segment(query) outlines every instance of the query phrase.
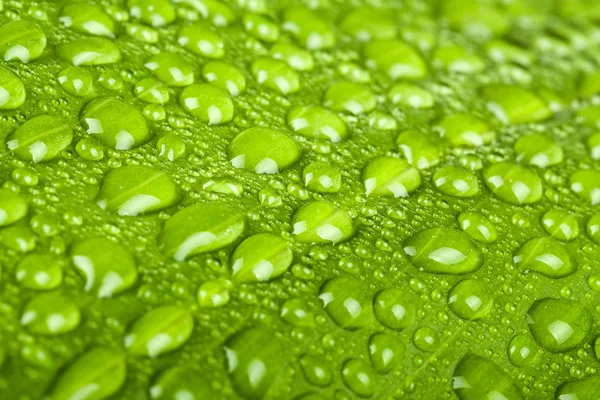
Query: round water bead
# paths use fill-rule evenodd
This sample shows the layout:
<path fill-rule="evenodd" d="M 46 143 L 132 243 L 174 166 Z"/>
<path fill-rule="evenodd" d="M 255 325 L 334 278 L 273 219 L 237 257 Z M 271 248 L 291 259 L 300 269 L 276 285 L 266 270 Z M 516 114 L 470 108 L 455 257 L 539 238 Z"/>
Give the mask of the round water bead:
<path fill-rule="evenodd" d="M 600 275 L 595 274 L 589 277 L 587 281 L 588 285 L 591 289 L 595 291 L 600 292 Z M 600 347 L 600 339 L 597 344 Z M 600 353 L 598 353 L 599 357 L 600 359 Z M 600 348 L 598 348 L 599 352 Z"/>
<path fill-rule="evenodd" d="M 411 325 L 415 318 L 416 310 L 413 300 L 401 289 L 392 288 L 381 291 L 376 297 L 374 301 L 374 309 L 375 315 L 378 321 L 385 326 L 391 329 L 397 330 L 401 330 Z"/>
<path fill-rule="evenodd" d="M 487 244 L 495 242 L 497 238 L 497 234 L 495 226 L 482 214 L 475 212 L 464 212 L 459 215 L 458 218 L 459 225 L 464 232 L 470 237 L 478 242 Z"/>
<path fill-rule="evenodd" d="M 16 168 L 11 172 L 11 176 L 14 182 L 22 186 L 36 186 L 39 181 L 39 174 L 35 170 L 28 168 Z"/>
<path fill-rule="evenodd" d="M 29 289 L 40 290 L 50 290 L 56 288 L 62 283 L 63 277 L 62 262 L 55 256 L 51 254 L 32 254 L 24 257 L 19 263 L 15 271 L 15 277 L 17 282 L 22 286 Z"/>
<path fill-rule="evenodd" d="M 155 104 L 149 104 L 144 107 L 143 111 L 143 115 L 150 121 L 161 121 L 165 120 L 166 116 L 166 112 L 165 108 L 161 105 Z"/>
<path fill-rule="evenodd" d="M 238 68 L 223 62 L 213 61 L 204 65 L 202 72 L 204 78 L 213 85 L 228 92 L 233 96 L 237 96 L 245 90 L 246 86 L 246 81 L 245 77 Z"/>
<path fill-rule="evenodd" d="M 600 244 L 600 214 L 596 214 L 589 219 L 586 225 L 586 230 L 588 235 L 596 244 Z M 2 206 L 0 202 L 0 216 L 1 214 L 1 208 Z M 0 199 L 3 197 L 0 195 Z M 0 223 L 1 226 L 1 221 Z M 0 219 L 1 220 L 1 216 Z"/>
<path fill-rule="evenodd" d="M 554 398 L 561 400 L 563 399 L 570 400 L 570 399 L 577 400 L 594 400 L 600 398 L 600 376 L 597 375 L 591 376 L 581 380 L 575 381 L 567 382 L 558 387 Z"/>
<path fill-rule="evenodd" d="M 390 88 L 388 92 L 388 97 L 393 104 L 420 109 L 432 108 L 435 103 L 433 95 L 428 91 L 416 85 L 408 83 L 397 83 Z"/>
<path fill-rule="evenodd" d="M 154 400 L 191 400 L 214 399 L 219 398 L 216 392 L 212 389 L 211 384 L 204 375 L 199 371 L 185 367 L 179 366 L 166 369 L 160 374 L 149 388 L 150 398 Z"/>
<path fill-rule="evenodd" d="M 346 33 L 352 36 L 356 39 L 363 42 L 367 42 L 374 39 L 391 39 L 395 37 L 397 33 L 397 26 L 395 22 L 385 10 L 376 8 L 369 6 L 359 6 L 346 14 L 340 23 L 340 28 Z"/>
<path fill-rule="evenodd" d="M 361 83 L 366 83 L 371 82 L 372 78 L 370 72 L 354 62 L 350 62 L 346 61 L 338 64 L 337 70 L 339 74 L 348 79 L 354 82 Z"/>
<path fill-rule="evenodd" d="M 404 243 L 404 250 L 415 267 L 429 273 L 456 274 L 464 274 L 476 271 L 483 265 L 484 258 L 482 252 L 473 241 L 464 234 L 456 229 L 445 227 L 440 227 L 422 230 L 411 237 Z"/>
<path fill-rule="evenodd" d="M 404 349 L 402 341 L 395 335 L 387 333 L 376 333 L 371 336 L 368 346 L 371 364 L 376 371 L 381 374 L 385 374 L 391 371 L 395 368 L 401 366 Z"/>
<path fill-rule="evenodd" d="M 283 132 L 267 128 L 257 127 L 253 127 L 242 132 L 233 139 L 228 148 L 228 156 L 231 163 L 234 167 L 252 170 L 260 174 L 274 174 L 296 162 L 300 156 L 300 150 L 295 141 Z"/>
<path fill-rule="evenodd" d="M 152 71 L 153 75 L 165 84 L 169 86 L 178 87 L 183 87 L 191 85 L 194 81 L 194 71 L 191 65 L 180 55 L 176 53 L 169 53 L 163 52 L 153 56 L 143 65 L 147 68 Z"/>
<path fill-rule="evenodd" d="M 370 127 L 381 130 L 388 131 L 395 131 L 398 125 L 398 121 L 391 115 L 387 113 L 383 112 L 379 110 L 373 110 L 368 116 L 368 123 Z"/>
<path fill-rule="evenodd" d="M 313 312 L 307 301 L 301 298 L 293 298 L 288 300 L 281 306 L 280 313 L 281 318 L 286 322 L 297 327 L 315 327 L 315 317 Z"/>
<path fill-rule="evenodd" d="M 156 144 L 156 148 L 159 152 L 159 156 L 166 158 L 170 161 L 174 161 L 181 158 L 185 156 L 186 150 L 186 146 L 185 141 L 181 138 L 173 134 L 167 134 L 158 139 Z"/>
<path fill-rule="evenodd" d="M 65 6 L 60 13 L 59 20 L 63 25 L 69 28 L 82 33 L 113 38 L 115 35 L 115 26 L 114 22 L 109 15 L 104 12 L 100 7 L 87 3 L 73 3 Z"/>
<path fill-rule="evenodd" d="M 287 123 L 294 131 L 306 137 L 329 140 L 335 143 L 347 138 L 348 134 L 346 124 L 343 119 L 333 112 L 327 109 L 317 105 L 307 105 L 303 106 L 298 106 L 289 111 L 287 118 Z"/>
<path fill-rule="evenodd" d="M 264 328 L 248 328 L 236 333 L 227 340 L 224 346 L 228 367 L 228 371 L 234 390 L 243 397 L 251 399 L 261 399 L 282 372 L 286 359 L 283 347 L 274 334 Z"/>
<path fill-rule="evenodd" d="M 6 68 L 0 67 L 0 110 L 11 110 L 19 108 L 25 102 L 26 96 L 26 90 L 20 79 L 14 74 Z"/>
<path fill-rule="evenodd" d="M 130 23 L 126 25 L 126 33 L 131 37 L 142 42 L 151 43 L 153 44 L 159 42 L 159 35 L 158 31 L 152 28 L 142 24 L 136 23 Z"/>
<path fill-rule="evenodd" d="M 439 349 L 440 343 L 440 338 L 438 333 L 432 328 L 425 326 L 417 329 L 413 335 L 412 341 L 415 347 L 421 351 L 430 352 L 434 352 Z"/>
<path fill-rule="evenodd" d="M 158 246 L 160 251 L 167 256 L 172 256 L 178 261 L 182 261 L 192 255 L 208 252 L 222 248 L 234 242 L 245 230 L 245 220 L 243 215 L 233 207 L 224 204 L 214 203 L 204 203 L 190 206 L 179 211 L 166 222 L 158 237 Z"/>
<path fill-rule="evenodd" d="M 441 136 L 445 138 L 455 146 L 478 147 L 489 143 L 495 139 L 496 133 L 490 129 L 487 123 L 480 119 L 468 113 L 455 113 L 444 117 L 440 122 L 437 128 L 441 131 Z"/>
<path fill-rule="evenodd" d="M 265 16 L 258 14 L 250 13 L 246 13 L 242 19 L 243 26 L 247 31 L 258 39 L 267 42 L 274 42 L 278 40 L 279 36 L 279 26 Z"/>
<path fill-rule="evenodd" d="M 303 373 L 306 379 L 310 384 L 321 387 L 326 387 L 330 385 L 333 379 L 333 373 L 327 365 L 322 359 L 306 354 L 300 358 L 300 364 Z"/>
<path fill-rule="evenodd" d="M 533 53 L 519 46 L 502 39 L 495 39 L 488 42 L 485 46 L 487 54 L 492 60 L 499 64 L 510 62 L 518 64 L 527 68 L 534 61 L 534 57 Z"/>
<path fill-rule="evenodd" d="M 600 160 L 600 131 L 589 136 L 587 140 L 587 143 L 592 159 L 596 160 Z M 1 110 L 2 106 L 1 104 L 0 104 L 0 108 Z M 0 98 L 3 96 L 0 93 Z M 2 73 L 0 68 L 0 74 Z M 0 103 L 3 101 L 0 100 Z M 0 88 L 0 92 L 2 91 Z"/>
<path fill-rule="evenodd" d="M 325 93 L 323 103 L 326 107 L 338 112 L 347 112 L 356 115 L 372 111 L 377 106 L 377 100 L 375 96 L 370 90 L 359 84 L 348 81 L 340 81 L 330 86 Z"/>
<path fill-rule="evenodd" d="M 103 399 L 107 398 L 119 391 L 126 379 L 127 369 L 125 357 L 121 350 L 103 347 L 94 347 L 81 355 L 61 373 L 52 390 L 49 400 L 57 400 L 78 398 L 82 400 Z"/>
<path fill-rule="evenodd" d="M 519 400 L 523 400 L 523 396 L 520 389 L 500 367 L 493 362 L 469 352 L 459 361 L 455 368 L 452 379 L 452 387 L 460 400 L 502 399 Z"/>
<path fill-rule="evenodd" d="M 13 226 L 0 230 L 0 244 L 1 244 L 15 251 L 25 253 L 34 249 L 36 245 L 37 239 L 36 235 L 30 229 L 19 226 Z"/>
<path fill-rule="evenodd" d="M 25 20 L 19 20 L 6 23 L 0 27 L 0 56 L 4 61 L 19 60 L 25 64 L 40 57 L 46 46 L 47 41 L 46 36 L 40 26 L 33 22 Z"/>
<path fill-rule="evenodd" d="M 176 306 L 168 305 L 152 309 L 134 322 L 124 340 L 124 344 L 126 348 L 131 354 L 141 356 L 148 356 L 152 358 L 156 357 L 163 353 L 175 350 L 184 345 L 191 335 L 194 328 L 194 321 L 192 316 L 188 310 Z"/>
<path fill-rule="evenodd" d="M 552 115 L 552 111 L 540 97 L 534 93 L 526 89 L 517 86 L 499 85 L 490 85 L 482 89 L 482 95 L 487 102 L 487 107 L 499 121 L 505 124 L 517 124 L 543 121 Z"/>
<path fill-rule="evenodd" d="M 387 74 L 392 80 L 416 80 L 424 78 L 428 75 L 428 69 L 423 59 L 419 53 L 407 44 L 395 39 L 383 39 L 367 43 L 364 48 L 364 55 L 368 66 Z"/>
<path fill-rule="evenodd" d="M 288 10 L 284 13 L 282 29 L 287 31 L 302 45 L 311 50 L 317 50 L 331 48 L 336 44 L 336 39 L 333 31 L 330 25 L 319 17 L 315 12 L 305 8 L 293 8 Z"/>
<path fill-rule="evenodd" d="M 225 26 L 233 22 L 237 18 L 237 14 L 235 12 L 229 5 L 217 0 L 203 0 L 202 3 L 198 3 L 194 2 L 190 3 L 195 9 L 199 11 L 203 18 L 208 19 L 216 26 Z"/>
<path fill-rule="evenodd" d="M 115 71 L 106 70 L 106 71 L 101 72 L 100 77 L 99 75 L 98 81 L 103 87 L 109 90 L 117 91 L 122 89 L 123 85 L 123 79 L 119 73 Z"/>
<path fill-rule="evenodd" d="M 435 186 L 439 191 L 445 194 L 458 197 L 472 197 L 479 194 L 479 184 L 476 176 L 470 171 L 459 166 L 450 165 L 441 168 L 437 170 L 432 179 Z"/>
<path fill-rule="evenodd" d="M 56 157 L 71 143 L 73 136 L 72 128 L 67 124 L 55 117 L 47 115 L 39 115 L 28 120 L 14 131 L 7 138 L 7 147 L 14 152 L 18 157 L 28 161 L 38 162 L 51 160 Z"/>
<path fill-rule="evenodd" d="M 577 194 L 581 198 L 588 201 L 593 205 L 600 204 L 600 171 L 594 170 L 579 170 L 571 175 L 569 182 L 571 190 Z"/>
<path fill-rule="evenodd" d="M 589 106 L 578 109 L 576 113 L 576 121 L 580 122 L 586 125 L 595 129 L 600 129 L 600 105 L 589 105 Z"/>
<path fill-rule="evenodd" d="M 85 96 L 93 89 L 93 78 L 90 72 L 86 68 L 72 66 L 74 67 L 69 67 L 60 72 L 57 79 L 63 89 L 74 96 Z"/>
<path fill-rule="evenodd" d="M 507 32 L 511 26 L 509 18 L 510 13 L 504 13 L 496 4 L 472 2 L 468 0 L 449 0 L 440 5 L 440 12 L 448 21 L 452 29 L 463 33 L 473 39 L 484 41 L 496 36 L 501 36 Z"/>
<path fill-rule="evenodd" d="M 420 187 L 421 183 L 420 175 L 418 171 L 405 161 L 394 157 L 385 156 L 376 158 L 369 162 L 363 171 L 362 178 L 363 183 L 367 196 L 406 197 Z"/>
<path fill-rule="evenodd" d="M 211 308 L 224 306 L 229 302 L 230 298 L 229 290 L 225 284 L 219 281 L 207 281 L 200 286 L 198 290 L 197 297 L 199 304 L 203 307 L 211 307 Z"/>
<path fill-rule="evenodd" d="M 61 230 L 60 221 L 51 214 L 35 214 L 30 220 L 30 227 L 37 235 L 45 237 L 49 237 L 54 236 Z"/>
<path fill-rule="evenodd" d="M 116 63 L 121 60 L 121 53 L 118 46 L 112 40 L 98 37 L 99 38 L 86 38 L 80 39 L 67 43 L 56 46 L 56 54 L 65 61 L 77 66 L 103 65 Z"/>
<path fill-rule="evenodd" d="M 480 72 L 485 68 L 485 64 L 481 57 L 461 46 L 455 46 L 446 46 L 437 48 L 433 56 L 433 65 L 437 68 L 443 69 L 451 73 L 468 74 L 474 74 Z"/>
<path fill-rule="evenodd" d="M 280 207 L 283 203 L 282 197 L 274 190 L 270 188 L 263 188 L 259 193 L 258 197 L 261 205 L 268 207 Z"/>
<path fill-rule="evenodd" d="M 549 237 L 544 237 L 530 240 L 526 243 L 514 253 L 513 259 L 517 267 L 523 270 L 530 270 L 555 279 L 565 277 L 575 272 L 577 266 L 576 261 L 572 259 L 564 246 L 555 240 Z"/>
<path fill-rule="evenodd" d="M 76 144 L 75 149 L 79 156 L 86 160 L 93 161 L 97 161 L 101 160 L 104 156 L 104 150 L 101 145 L 89 139 L 82 139 Z"/>
<path fill-rule="evenodd" d="M 543 215 L 541 219 L 541 223 L 547 233 L 558 240 L 567 241 L 575 239 L 579 234 L 579 225 L 576 219 L 569 212 L 560 210 L 550 210 Z"/>
<path fill-rule="evenodd" d="M 348 213 L 340 209 L 332 203 L 321 201 L 314 201 L 299 208 L 292 217 L 293 234 L 299 242 L 307 243 L 334 244 L 346 240 L 352 236 L 354 232 L 354 227 L 352 219 Z"/>
<path fill-rule="evenodd" d="M 127 4 L 129 8 L 131 16 L 139 19 L 146 24 L 156 27 L 163 26 L 169 24 L 175 20 L 176 16 L 175 10 L 169 0 L 128 0 Z"/>
<path fill-rule="evenodd" d="M 347 387 L 358 396 L 363 397 L 370 397 L 374 395 L 377 389 L 377 376 L 369 364 L 362 359 L 352 358 L 343 363 L 341 374 L 342 379 Z"/>
<path fill-rule="evenodd" d="M 50 292 L 39 294 L 27 303 L 23 312 L 21 319 L 21 324 L 27 328 L 32 334 L 47 335 L 56 335 L 70 332 L 78 326 L 81 318 L 79 309 L 75 303 L 68 297 L 64 294 L 58 291 Z"/>
<path fill-rule="evenodd" d="M 563 151 L 561 147 L 548 137 L 542 134 L 532 134 L 530 135 L 520 137 L 516 142 L 514 147 L 516 155 L 516 160 L 525 164 L 537 166 L 543 168 L 561 163 L 563 160 Z"/>
<path fill-rule="evenodd" d="M 591 330 L 593 322 L 593 318 L 590 312 L 579 302 L 572 300 L 545 298 L 540 300 L 535 301 L 527 313 L 527 320 L 531 333 L 538 344 L 545 349 L 553 353 L 564 352 L 577 348 L 582 342 Z"/>
<path fill-rule="evenodd" d="M 408 130 L 400 133 L 396 139 L 396 144 L 403 155 L 412 166 L 421 169 L 425 169 L 436 165 L 440 162 L 443 155 L 448 146 L 448 142 L 442 139 L 437 135 L 429 132 L 421 132 L 413 130 Z"/>
<path fill-rule="evenodd" d="M 213 125 L 221 124 L 229 122 L 233 119 L 234 111 L 233 103 L 228 93 L 211 84 L 193 84 L 184 89 L 180 94 L 179 101 L 182 107 L 192 115 L 204 122 Z"/>
<path fill-rule="evenodd" d="M 319 161 L 315 161 L 304 168 L 302 175 L 305 184 L 307 188 L 323 193 L 335 193 L 339 191 L 341 184 L 341 174 L 334 166 L 326 162 Z"/>
<path fill-rule="evenodd" d="M 23 218 L 27 213 L 29 207 L 27 202 L 24 197 L 7 189 L 0 189 L 0 226 L 7 226 Z"/>
<path fill-rule="evenodd" d="M 155 104 L 166 104 L 169 100 L 169 92 L 167 88 L 161 82 L 154 78 L 147 78 L 137 82 L 133 89 L 134 94 L 141 100 L 148 103 Z"/>
<path fill-rule="evenodd" d="M 213 59 L 218 59 L 223 57 L 225 53 L 225 45 L 223 39 L 218 34 L 203 26 L 197 25 L 189 25 L 183 27 L 179 32 L 177 41 L 183 47 L 193 53 L 198 55 Z"/>
<path fill-rule="evenodd" d="M 323 303 L 323 307 L 332 320 L 339 326 L 348 330 L 354 330 L 365 327 L 371 323 L 373 319 L 372 299 L 368 292 L 368 288 L 361 282 L 354 278 L 346 276 L 339 276 L 328 281 L 321 287 L 319 298 Z"/>
<path fill-rule="evenodd" d="M 468 279 L 459 282 L 451 289 L 448 295 L 448 305 L 450 310 L 459 317 L 466 320 L 477 320 L 483 318 L 490 310 L 493 304 L 493 298 L 484 285 L 478 281 L 473 279 Z"/>
<path fill-rule="evenodd" d="M 110 17 L 116 21 L 120 22 L 124 22 L 128 21 L 130 16 L 127 10 L 116 5 L 108 5 L 110 6 L 105 7 L 105 11 Z"/>
<path fill-rule="evenodd" d="M 508 348 L 508 357 L 512 364 L 518 367 L 523 367 L 531 364 L 536 357 L 537 346 L 534 341 L 529 335 L 519 334 L 514 337 L 510 342 Z"/>
<path fill-rule="evenodd" d="M 484 170 L 484 181 L 491 192 L 504 201 L 515 205 L 532 204 L 542 199 L 542 184 L 541 180 L 535 171 L 527 167 L 509 162 L 501 162 L 492 165 Z"/>
<path fill-rule="evenodd" d="M 292 248 L 290 243 L 278 236 L 267 233 L 261 233 L 249 237 L 242 242 L 235 250 L 231 258 L 232 268 L 232 276 L 235 281 L 242 282 L 261 282 L 271 280 L 282 274 L 288 269 L 292 262 L 293 258 Z"/>
<path fill-rule="evenodd" d="M 285 61 L 292 69 L 299 71 L 309 71 L 314 69 L 314 60 L 312 54 L 309 52 L 291 44 L 283 43 L 273 45 L 270 50 L 271 56 L 275 59 Z"/>
<path fill-rule="evenodd" d="M 208 181 L 204 184 L 203 184 L 202 188 L 209 192 L 218 193 L 239 197 L 244 191 L 244 187 L 239 183 L 235 181 L 224 179 L 226 180 L 214 180 Z"/>
<path fill-rule="evenodd" d="M 264 57 L 254 61 L 251 67 L 252 74 L 259 83 L 282 94 L 294 93 L 298 91 L 300 87 L 300 84 L 298 74 L 285 63 L 285 62 L 270 58 Z"/>
<path fill-rule="evenodd" d="M 82 240 L 75 243 L 70 251 L 71 260 L 76 268 L 85 278 L 85 283 L 84 290 L 93 292 L 99 297 L 109 297 L 122 292 L 131 287 L 137 280 L 138 275 L 135 260 L 128 250 L 121 245 L 105 238 L 98 237 Z"/>
<path fill-rule="evenodd" d="M 84 106 L 80 115 L 80 121 L 83 127 L 88 133 L 108 147 L 120 150 L 128 150 L 136 147 L 144 143 L 151 138 L 151 134 L 150 129 L 147 121 L 139 111 L 127 103 L 117 98 L 111 97 L 105 97 L 93 100 Z"/>

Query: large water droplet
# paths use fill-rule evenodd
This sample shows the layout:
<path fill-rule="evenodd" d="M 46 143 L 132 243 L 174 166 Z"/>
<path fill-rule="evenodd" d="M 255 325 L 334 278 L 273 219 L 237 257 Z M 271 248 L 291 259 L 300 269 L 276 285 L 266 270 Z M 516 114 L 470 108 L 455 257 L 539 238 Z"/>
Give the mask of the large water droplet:
<path fill-rule="evenodd" d="M 507 374 L 497 365 L 493 362 L 482 357 L 477 356 L 469 352 L 461 359 L 455 368 L 452 379 L 452 387 L 457 395 L 461 400 L 499 400 L 503 399 L 518 400 L 522 400 L 523 396 L 519 388 L 515 385 Z"/>
<path fill-rule="evenodd" d="M 367 326 L 373 319 L 372 299 L 367 292 L 367 288 L 359 281 L 350 277 L 343 276 L 334 278 L 325 283 L 321 289 L 319 297 L 327 313 L 338 326 L 350 330 L 355 330 Z"/>
<path fill-rule="evenodd" d="M 531 332 L 537 343 L 545 349 L 554 353 L 568 351 L 578 347 L 589 333 L 593 323 L 593 318 L 591 314 L 583 305 L 578 302 L 570 300 L 561 300 L 546 298 L 544 299 L 535 301 L 529 310 L 527 316 L 527 321 Z"/>
<path fill-rule="evenodd" d="M 153 357 L 157 357 L 161 354 L 174 350 L 182 346 L 190 337 L 194 327 L 194 321 L 189 311 L 180 307 L 172 306 L 161 306 L 150 311 L 134 322 L 124 340 L 124 345 L 131 354 Z"/>
<path fill-rule="evenodd" d="M 172 216 L 166 223 L 158 237 L 158 247 L 166 255 L 173 256 L 176 260 L 181 261 L 192 255 L 213 251 L 233 243 L 243 232 L 245 228 L 244 216 L 238 211 L 230 206 L 216 203 L 206 203 L 191 206 L 183 209 Z"/>
<path fill-rule="evenodd" d="M 521 269 L 534 271 L 551 278 L 563 278 L 575 272 L 577 266 L 576 261 L 572 259 L 564 246 L 550 237 L 544 237 L 530 240 L 526 243 L 514 253 L 513 259 L 516 265 Z"/>
<path fill-rule="evenodd" d="M 130 105 L 117 98 L 108 97 L 93 100 L 84 107 L 80 115 L 80 122 L 87 133 L 109 147 L 119 150 L 127 150 L 139 146 L 149 140 L 151 136 L 150 128 L 146 119 L 140 112 Z"/>
<path fill-rule="evenodd" d="M 294 214 L 292 218 L 293 234 L 298 241 L 308 243 L 319 243 L 323 244 L 328 243 L 335 244 L 351 237 L 354 232 L 353 222 L 350 216 L 344 211 L 335 206 L 334 204 L 322 201 L 315 201 L 307 204 L 298 209 Z"/>
<path fill-rule="evenodd" d="M 228 370 L 235 391 L 242 396 L 251 399 L 261 399 L 266 393 L 282 370 L 285 360 L 282 346 L 272 333 L 263 328 L 248 328 L 235 334 L 226 341 L 224 349 L 227 360 Z"/>
<path fill-rule="evenodd" d="M 135 283 L 138 275 L 135 261 L 130 253 L 123 247 L 117 243 L 104 238 L 93 238 L 84 240 L 75 243 L 71 249 L 71 259 L 76 268 L 85 277 L 85 284 L 84 289 L 87 291 L 93 291 L 99 297 L 110 297 L 127 289 Z"/>
<path fill-rule="evenodd" d="M 472 240 L 458 230 L 445 227 L 440 227 L 423 230 L 414 235 L 404 243 L 404 250 L 413 264 L 418 268 L 430 273 L 464 274 L 476 271 L 483 265 L 484 259 L 482 252 Z"/>

